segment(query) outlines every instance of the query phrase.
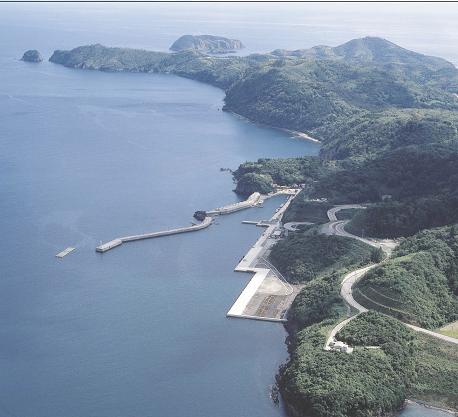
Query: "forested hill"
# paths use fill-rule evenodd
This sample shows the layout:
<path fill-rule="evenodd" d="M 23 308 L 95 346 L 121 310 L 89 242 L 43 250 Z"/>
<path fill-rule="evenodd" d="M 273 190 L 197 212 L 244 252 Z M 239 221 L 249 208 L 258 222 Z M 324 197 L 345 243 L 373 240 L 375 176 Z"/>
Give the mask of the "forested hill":
<path fill-rule="evenodd" d="M 449 128 L 448 136 L 456 141 L 458 128 L 454 112 L 458 110 L 458 70 L 450 63 L 440 58 L 426 56 L 407 50 L 380 38 L 355 39 L 335 48 L 321 46 L 303 51 L 275 51 L 269 54 L 256 54 L 245 57 L 213 57 L 194 51 L 186 51 L 173 54 L 122 48 L 108 48 L 101 45 L 82 46 L 69 51 L 55 51 L 49 61 L 70 67 L 110 71 L 153 72 L 174 74 L 212 84 L 226 91 L 225 108 L 257 122 L 307 133 L 323 142 L 322 156 L 331 159 L 371 157 L 382 151 L 405 145 L 400 136 L 407 131 L 411 144 L 441 141 L 440 133 L 430 126 L 436 124 Z"/>

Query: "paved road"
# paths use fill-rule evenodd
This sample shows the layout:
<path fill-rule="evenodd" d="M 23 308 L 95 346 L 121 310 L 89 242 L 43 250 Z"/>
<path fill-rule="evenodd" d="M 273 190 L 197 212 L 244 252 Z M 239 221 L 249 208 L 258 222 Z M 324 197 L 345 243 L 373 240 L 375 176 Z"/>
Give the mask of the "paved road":
<path fill-rule="evenodd" d="M 339 211 L 346 209 L 364 209 L 367 207 L 357 204 L 349 204 L 345 205 L 339 205 L 332 208 L 328 210 L 327 215 L 329 219 L 330 222 L 337 221 L 336 213 Z"/>
<path fill-rule="evenodd" d="M 327 215 L 330 221 L 322 226 L 321 233 L 329 235 L 335 235 L 353 238 L 363 242 L 373 247 L 380 248 L 389 256 L 397 245 L 396 241 L 388 239 L 374 239 L 365 238 L 351 234 L 345 230 L 345 226 L 350 220 L 337 220 L 336 213 L 341 210 L 354 208 L 361 209 L 366 207 L 359 205 L 339 205 L 328 210 Z"/>
<path fill-rule="evenodd" d="M 340 330 L 360 313 L 369 311 L 354 299 L 352 292 L 352 288 L 367 272 L 381 264 L 374 264 L 353 271 L 345 275 L 341 283 L 341 289 L 340 294 L 347 304 L 356 309 L 359 313 L 337 324 L 332 330 L 328 338 L 325 346 L 325 350 L 329 350 L 329 344 Z M 328 212 L 329 223 L 323 225 L 322 232 L 328 234 L 333 234 L 357 239 L 375 247 L 381 247 L 389 256 L 397 244 L 395 241 L 387 240 L 366 239 L 353 235 L 343 228 L 348 221 L 338 221 L 336 217 L 337 211 L 347 208 L 361 208 L 356 205 L 347 205 L 345 206 L 338 206 L 331 209 Z M 415 331 L 420 332 L 444 341 L 458 345 L 458 339 L 447 336 L 416 326 L 407 323 L 403 323 L 408 327 Z"/>
<path fill-rule="evenodd" d="M 341 289 L 340 294 L 343 299 L 352 307 L 356 309 L 359 313 L 369 311 L 365 307 L 359 304 L 353 297 L 352 292 L 352 288 L 355 283 L 371 269 L 379 264 L 373 264 L 356 270 L 349 273 L 345 276 L 341 283 Z"/>
<path fill-rule="evenodd" d="M 283 225 L 284 228 L 289 231 L 296 231 L 298 226 L 303 225 L 311 225 L 315 223 L 307 222 L 288 222 Z"/>

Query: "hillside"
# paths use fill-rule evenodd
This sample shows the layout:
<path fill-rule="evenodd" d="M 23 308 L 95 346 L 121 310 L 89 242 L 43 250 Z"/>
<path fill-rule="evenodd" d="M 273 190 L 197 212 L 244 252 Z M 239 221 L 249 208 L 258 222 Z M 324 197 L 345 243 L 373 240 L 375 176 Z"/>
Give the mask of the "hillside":
<path fill-rule="evenodd" d="M 321 158 L 267 159 L 244 163 L 234 173 L 239 192 L 270 191 L 273 184 L 305 184 L 305 188 L 286 211 L 283 221 L 327 222 L 326 210 L 336 203 L 370 203 L 369 207 L 356 213 L 348 226 L 354 233 L 377 236 L 413 236 L 403 240 L 390 259 L 368 273 L 354 291 L 355 298 L 362 304 L 422 326 L 434 328 L 457 318 L 457 294 L 458 248 L 456 228 L 450 226 L 418 233 L 421 229 L 458 223 L 458 126 L 457 69 L 447 61 L 409 51 L 383 39 L 363 37 L 334 48 L 321 46 L 305 51 L 285 51 L 239 57 L 213 57 L 191 50 L 169 54 L 104 47 L 97 45 L 56 52 L 50 60 L 74 68 L 173 74 L 208 83 L 226 90 L 225 109 L 269 125 L 308 133 L 322 142 Z M 309 230 L 295 233 L 275 245 L 270 255 L 271 260 L 290 281 L 305 284 L 288 313 L 290 361 L 280 370 L 279 385 L 288 410 L 293 414 L 317 417 L 380 416 L 397 411 L 408 394 L 455 407 L 457 399 L 448 393 L 456 388 L 457 370 L 453 363 L 457 351 L 439 344 L 434 349 L 422 338 L 416 338 L 395 320 L 372 313 L 360 316 L 338 335 L 357 347 L 351 355 L 323 350 L 328 330 L 348 313 L 338 293 L 343 271 L 374 260 L 374 251 L 356 240 L 318 235 Z M 381 349 L 364 349 L 365 344 L 378 344 Z"/>
<path fill-rule="evenodd" d="M 236 192 L 240 192 L 244 185 L 247 178 L 251 178 L 255 175 L 261 182 L 258 184 L 253 184 L 254 188 L 248 190 L 263 192 L 264 182 L 261 178 L 266 179 L 272 188 L 273 184 L 280 185 L 293 185 L 304 184 L 304 186 L 311 186 L 314 180 L 321 177 L 330 170 L 327 164 L 314 157 L 302 157 L 300 158 L 284 158 L 272 159 L 262 158 L 255 162 L 247 162 L 242 164 L 233 172 L 233 176 L 237 183 Z M 246 191 L 241 194 L 247 194 Z"/>
<path fill-rule="evenodd" d="M 225 38 L 225 37 L 209 35 L 183 35 L 171 45 L 170 50 L 177 51 L 194 50 L 206 53 L 217 54 L 222 54 L 232 52 L 244 48 L 244 46 L 240 40 Z"/>
<path fill-rule="evenodd" d="M 289 234 L 287 238 L 278 242 L 274 245 L 270 254 L 270 260 L 276 267 L 290 282 L 301 283 L 307 282 L 319 276 L 333 271 L 338 269 L 361 265 L 371 262 L 372 248 L 364 243 L 354 239 L 338 236 L 331 236 L 309 233 L 294 232 Z"/>
<path fill-rule="evenodd" d="M 173 74 L 201 81 L 225 89 L 242 77 L 244 72 L 248 67 L 256 65 L 259 57 L 253 56 L 249 58 L 233 57 L 212 57 L 193 50 L 188 50 L 172 54 L 161 52 L 156 52 L 126 48 L 112 48 L 98 44 L 78 47 L 69 51 L 55 50 L 49 61 L 71 68 L 86 69 L 115 72 L 143 72 Z"/>
<path fill-rule="evenodd" d="M 245 57 L 212 57 L 193 50 L 188 50 L 171 54 L 123 48 L 108 48 L 101 45 L 84 46 L 68 51 L 56 51 L 49 60 L 69 67 L 113 71 L 154 72 L 173 74 L 212 84 L 226 91 L 225 108 L 255 121 L 278 127 L 309 133 L 323 142 L 322 156 L 328 158 L 366 157 L 410 143 L 440 142 L 445 140 L 441 134 L 448 129 L 447 140 L 456 140 L 456 118 L 453 113 L 458 109 L 457 86 L 457 70 L 452 64 L 440 58 L 430 57 L 407 50 L 378 37 L 353 40 L 335 48 L 317 47 L 307 52 L 256 54 Z"/>
<path fill-rule="evenodd" d="M 410 323 L 433 329 L 458 319 L 458 226 L 449 226 L 443 228 L 426 230 L 402 241 L 391 258 L 382 265 L 366 274 L 362 279 L 354 292 L 355 299 L 363 305 L 397 317 Z"/>
<path fill-rule="evenodd" d="M 347 416 L 358 416 L 375 417 L 395 412 L 402 407 L 407 391 L 408 380 L 413 377 L 411 370 L 415 364 L 410 350 L 414 336 L 408 329 L 399 326 L 395 320 L 385 318 L 382 329 L 380 320 L 373 324 L 372 332 L 379 335 L 380 349 L 357 349 L 351 355 L 338 352 L 327 352 L 323 348 L 332 321 L 325 321 L 302 330 L 295 334 L 290 347 L 291 357 L 285 367 L 280 370 L 279 387 L 291 415 L 304 415 L 312 417 Z M 353 339 L 363 346 L 365 341 L 357 339 L 358 332 Z M 403 350 L 407 353 L 399 358 L 398 353 Z"/>
<path fill-rule="evenodd" d="M 284 50 L 276 50 L 271 53 L 278 56 L 286 57 L 290 56 L 307 58 L 341 60 L 357 64 L 370 64 L 379 68 L 386 69 L 395 69 L 402 73 L 410 73 L 429 75 L 436 71 L 446 71 L 457 72 L 453 64 L 441 58 L 429 56 L 408 50 L 384 39 L 373 37 L 364 37 L 366 38 L 354 39 L 336 47 L 322 46 L 317 46 L 312 48 L 292 51 Z"/>

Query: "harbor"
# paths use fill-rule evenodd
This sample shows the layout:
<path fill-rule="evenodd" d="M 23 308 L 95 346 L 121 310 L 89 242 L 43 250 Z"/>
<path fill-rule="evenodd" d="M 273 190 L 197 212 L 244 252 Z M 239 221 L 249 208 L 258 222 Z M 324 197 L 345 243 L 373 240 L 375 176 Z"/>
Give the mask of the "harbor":
<path fill-rule="evenodd" d="M 285 195 L 289 198 L 278 207 L 270 219 L 257 221 L 247 220 L 241 222 L 245 224 L 266 228 L 256 242 L 248 251 L 235 268 L 236 272 L 246 272 L 254 274 L 246 286 L 227 313 L 227 317 L 251 319 L 278 322 L 286 322 L 286 315 L 289 308 L 302 286 L 290 284 L 282 275 L 268 260 L 271 248 L 289 229 L 284 228 L 281 222 L 283 215 L 301 189 L 295 188 L 278 188 L 275 192 L 263 195 L 257 192 L 253 193 L 245 200 L 224 206 L 208 211 L 197 211 L 194 216 L 202 222 L 190 226 L 117 238 L 96 247 L 97 252 L 104 253 L 125 243 L 142 240 L 201 230 L 209 227 L 217 216 L 229 214 L 241 210 L 259 206 L 267 199 L 280 195 Z"/>
<path fill-rule="evenodd" d="M 272 246 L 282 236 L 283 228 L 281 220 L 284 213 L 300 189 L 281 190 L 283 194 L 289 195 L 288 199 L 274 214 L 269 220 L 256 222 L 244 221 L 245 224 L 253 224 L 266 228 L 259 238 L 237 265 L 234 271 L 241 272 L 255 273 L 227 313 L 227 317 L 239 318 L 277 322 L 287 322 L 286 314 L 291 304 L 302 286 L 290 284 L 274 266 L 267 260 Z"/>
<path fill-rule="evenodd" d="M 209 211 L 197 211 L 195 214 L 200 213 L 202 217 L 200 223 L 188 226 L 160 231 L 141 234 L 116 238 L 110 241 L 103 243 L 96 247 L 96 251 L 102 253 L 106 252 L 123 244 L 123 243 L 173 235 L 183 233 L 192 232 L 204 229 L 211 225 L 215 216 L 229 214 L 238 211 L 261 205 L 263 201 L 276 195 L 287 194 L 291 193 L 291 191 L 287 189 L 282 189 L 267 195 L 263 195 L 258 192 L 254 192 L 245 200 L 238 202 L 229 204 Z"/>

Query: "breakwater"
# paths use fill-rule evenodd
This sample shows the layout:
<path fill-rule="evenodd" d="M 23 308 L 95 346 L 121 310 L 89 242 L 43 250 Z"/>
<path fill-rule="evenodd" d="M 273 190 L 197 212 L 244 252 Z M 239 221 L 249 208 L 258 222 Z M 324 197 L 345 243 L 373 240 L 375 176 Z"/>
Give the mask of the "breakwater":
<path fill-rule="evenodd" d="M 191 226 L 171 229 L 166 230 L 117 238 L 102 244 L 96 247 L 96 251 L 102 253 L 106 252 L 126 242 L 130 242 L 135 241 L 166 236 L 182 233 L 197 231 L 208 227 L 213 222 L 214 216 L 228 214 L 244 209 L 249 208 L 262 203 L 265 198 L 271 197 L 270 195 L 264 196 L 257 192 L 253 192 L 246 200 L 228 205 L 205 212 L 206 214 L 202 222 Z"/>
<path fill-rule="evenodd" d="M 244 209 L 249 208 L 261 203 L 268 196 L 263 196 L 258 192 L 253 192 L 247 199 L 243 201 L 231 204 L 205 212 L 209 215 L 221 215 L 228 214 Z"/>
<path fill-rule="evenodd" d="M 176 234 L 182 233 L 191 232 L 203 229 L 209 226 L 213 222 L 213 217 L 207 215 L 201 223 L 190 226 L 149 233 L 129 236 L 118 238 L 108 242 L 100 245 L 96 247 L 96 251 L 102 253 L 121 245 L 122 243 L 154 238 Z"/>

